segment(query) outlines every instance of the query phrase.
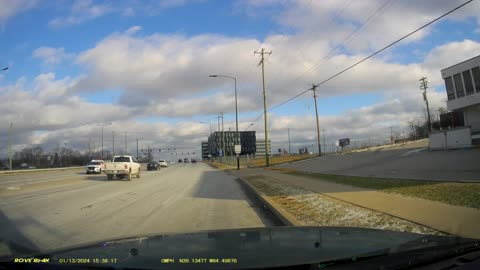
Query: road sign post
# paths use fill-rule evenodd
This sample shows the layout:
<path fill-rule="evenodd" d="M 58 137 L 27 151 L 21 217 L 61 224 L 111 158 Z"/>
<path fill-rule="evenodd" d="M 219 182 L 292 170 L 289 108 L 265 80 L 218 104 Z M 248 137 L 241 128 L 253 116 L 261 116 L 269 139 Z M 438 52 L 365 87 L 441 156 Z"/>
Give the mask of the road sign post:
<path fill-rule="evenodd" d="M 237 161 L 237 170 L 241 169 L 240 168 L 240 161 L 239 156 L 241 152 L 241 145 L 235 145 L 234 147 L 234 151 L 236 155 Z"/>

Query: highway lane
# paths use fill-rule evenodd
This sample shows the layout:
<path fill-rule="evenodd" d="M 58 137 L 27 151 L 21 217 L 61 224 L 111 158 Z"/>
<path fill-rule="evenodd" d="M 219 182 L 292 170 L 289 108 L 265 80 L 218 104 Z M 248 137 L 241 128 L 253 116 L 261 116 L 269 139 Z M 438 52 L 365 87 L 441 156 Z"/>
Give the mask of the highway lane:
<path fill-rule="evenodd" d="M 54 181 L 81 178 L 83 179 L 85 175 L 85 169 L 72 169 L 74 170 L 56 171 L 35 172 L 27 173 L 20 173 L 9 175 L 0 175 L 0 189 L 5 188 L 11 186 L 20 186 L 28 184 L 39 183 Z"/>
<path fill-rule="evenodd" d="M 480 149 L 462 149 L 443 151 L 430 151 L 425 146 L 413 144 L 388 148 L 344 154 L 339 154 L 321 157 L 279 166 L 280 167 L 310 172 L 331 174 L 374 177 L 382 177 L 404 179 L 445 181 L 459 181 L 480 182 L 480 166 L 477 164 L 480 159 Z"/>
<path fill-rule="evenodd" d="M 0 189 L 10 187 L 17 187 L 29 184 L 33 184 L 44 183 L 54 181 L 59 181 L 79 179 L 88 179 L 88 176 L 86 175 L 85 168 L 79 169 L 69 169 L 62 171 L 44 171 L 32 172 L 24 173 L 20 172 L 9 175 L 0 175 Z M 146 171 L 147 167 L 146 163 L 141 163 L 142 171 Z"/>
<path fill-rule="evenodd" d="M 159 171 L 143 172 L 141 179 L 106 181 L 105 175 L 92 175 L 40 184 L 25 185 L 20 190 L 4 190 L 0 195 L 0 238 L 13 243 L 39 250 L 63 247 L 105 239 L 171 232 L 189 232 L 201 230 L 271 226 L 276 226 L 275 220 L 251 199 L 234 177 L 200 162 L 196 164 L 176 164 Z M 0 245 L 0 255 L 9 251 L 5 246 Z"/>

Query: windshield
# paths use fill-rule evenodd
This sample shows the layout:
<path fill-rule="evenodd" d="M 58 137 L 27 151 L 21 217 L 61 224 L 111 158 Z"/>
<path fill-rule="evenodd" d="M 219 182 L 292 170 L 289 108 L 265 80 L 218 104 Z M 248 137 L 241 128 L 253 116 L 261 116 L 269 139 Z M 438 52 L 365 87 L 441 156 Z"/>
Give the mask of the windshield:
<path fill-rule="evenodd" d="M 50 251 L 104 240 L 148 235 L 253 228 L 267 228 L 291 226 L 336 227 L 414 233 L 423 236 L 453 236 L 480 240 L 480 1 L 348 0 L 329 1 L 309 0 L 240 0 L 230 1 L 200 0 L 138 1 L 127 0 L 67 1 L 0 1 L 0 253 L 19 254 L 30 250 Z M 365 245 L 374 240 L 365 232 Z"/>
<path fill-rule="evenodd" d="M 113 161 L 114 162 L 130 162 L 130 158 L 128 157 L 115 157 Z"/>
<path fill-rule="evenodd" d="M 91 162 L 87 165 L 91 166 L 89 165 L 102 165 L 102 163 L 100 162 Z"/>

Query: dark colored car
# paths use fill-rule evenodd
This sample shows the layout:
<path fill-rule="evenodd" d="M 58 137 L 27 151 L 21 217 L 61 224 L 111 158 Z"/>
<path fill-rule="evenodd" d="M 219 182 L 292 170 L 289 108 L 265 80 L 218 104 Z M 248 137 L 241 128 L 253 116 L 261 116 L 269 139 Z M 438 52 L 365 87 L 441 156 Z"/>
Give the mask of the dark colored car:
<path fill-rule="evenodd" d="M 197 163 L 197 160 L 195 159 L 191 159 L 191 163 Z"/>
<path fill-rule="evenodd" d="M 158 170 L 160 169 L 160 165 L 156 162 L 151 162 L 147 164 L 147 169 L 148 171 L 153 170 Z"/>
<path fill-rule="evenodd" d="M 178 163 L 182 163 L 183 161 L 184 160 L 180 159 L 179 158 Z"/>

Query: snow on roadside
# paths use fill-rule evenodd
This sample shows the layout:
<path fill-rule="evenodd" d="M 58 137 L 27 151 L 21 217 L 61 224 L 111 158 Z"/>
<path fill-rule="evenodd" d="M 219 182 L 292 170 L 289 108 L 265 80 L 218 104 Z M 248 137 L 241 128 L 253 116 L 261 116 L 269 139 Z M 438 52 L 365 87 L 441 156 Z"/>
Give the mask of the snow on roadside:
<path fill-rule="evenodd" d="M 442 233 L 427 227 L 404 220 L 379 212 L 357 206 L 308 190 L 298 187 L 279 182 L 259 176 L 246 177 L 246 180 L 299 220 L 303 225 L 312 226 L 340 226 L 357 227 L 379 229 L 417 233 L 443 235 Z"/>

